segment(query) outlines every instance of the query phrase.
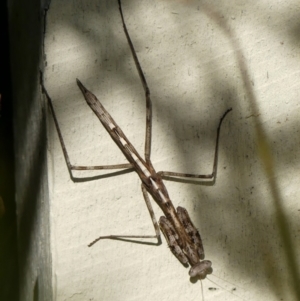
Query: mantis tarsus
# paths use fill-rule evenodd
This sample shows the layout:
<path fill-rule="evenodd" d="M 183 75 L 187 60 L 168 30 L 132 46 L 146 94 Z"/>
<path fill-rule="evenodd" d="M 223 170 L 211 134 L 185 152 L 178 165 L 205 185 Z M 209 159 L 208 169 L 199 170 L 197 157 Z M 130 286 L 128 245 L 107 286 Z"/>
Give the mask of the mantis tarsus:
<path fill-rule="evenodd" d="M 97 166 L 75 166 L 70 163 L 69 157 L 59 126 L 50 97 L 42 82 L 42 91 L 46 95 L 54 120 L 69 172 L 72 178 L 72 170 L 87 170 L 116 169 L 133 168 L 140 178 L 142 182 L 141 186 L 144 198 L 154 226 L 155 231 L 155 235 L 117 235 L 101 236 L 88 245 L 91 246 L 98 241 L 102 239 L 143 238 L 157 238 L 159 245 L 161 241 L 160 234 L 160 230 L 162 231 L 172 252 L 182 264 L 191 266 L 189 273 L 190 277 L 197 277 L 204 280 L 206 275 L 212 273 L 211 261 L 204 259 L 204 249 L 200 235 L 190 219 L 187 210 L 181 207 L 174 208 L 162 179 L 164 176 L 193 178 L 204 179 L 215 179 L 216 175 L 218 154 L 218 146 L 221 124 L 227 113 L 231 111 L 231 108 L 226 111 L 220 119 L 217 132 L 213 168 L 212 173 L 204 175 L 162 171 L 156 172 L 150 159 L 151 147 L 152 109 L 150 95 L 150 91 L 130 37 L 125 23 L 120 0 L 118 0 L 120 14 L 124 30 L 135 64 L 144 89 L 146 101 L 146 128 L 144 160 L 138 153 L 117 124 L 93 93 L 91 93 L 77 78 L 77 84 L 81 91 L 87 103 L 99 119 L 102 124 L 127 159 L 129 163 L 113 165 Z M 162 210 L 164 214 L 157 223 L 148 194 L 150 194 Z"/>

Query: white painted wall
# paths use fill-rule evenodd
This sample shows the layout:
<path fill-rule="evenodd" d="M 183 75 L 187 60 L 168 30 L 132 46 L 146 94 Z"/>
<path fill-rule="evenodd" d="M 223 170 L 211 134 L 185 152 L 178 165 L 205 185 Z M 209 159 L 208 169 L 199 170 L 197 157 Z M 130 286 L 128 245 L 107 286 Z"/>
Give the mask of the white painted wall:
<path fill-rule="evenodd" d="M 213 262 L 214 272 L 203 284 L 204 300 L 296 300 L 288 267 L 285 261 L 284 245 L 278 231 L 278 222 L 268 178 L 265 174 L 256 147 L 260 143 L 255 134 L 255 122 L 263 126 L 270 144 L 276 170 L 271 177 L 279 191 L 290 233 L 294 241 L 294 250 L 299 250 L 299 190 L 298 179 L 300 160 L 299 146 L 300 82 L 299 62 L 300 54 L 299 28 L 300 6 L 297 0 L 277 1 L 218 1 L 216 6 L 208 0 L 205 7 L 201 1 L 124 1 L 123 6 L 127 25 L 151 91 L 153 106 L 153 130 L 152 161 L 157 170 L 207 173 L 211 171 L 216 130 L 219 118 L 227 108 L 232 107 L 233 111 L 225 120 L 222 128 L 217 181 L 214 186 L 199 184 L 170 182 L 166 184 L 174 204 L 186 207 L 204 239 L 206 258 Z M 76 183 L 70 180 L 52 118 L 48 115 L 48 148 L 52 263 L 55 300 L 202 300 L 200 283 L 191 283 L 187 271 L 169 251 L 165 240 L 160 247 L 114 241 L 101 241 L 90 249 L 86 245 L 100 235 L 115 234 L 150 234 L 154 232 L 140 189 L 140 181 L 135 173 L 108 177 L 106 172 L 78 172 L 73 175 L 80 177 L 104 175 L 101 180 Z M 47 18 L 45 49 L 45 83 L 54 103 L 65 141 L 73 164 L 84 165 L 125 163 L 123 156 L 86 104 L 75 82 L 76 77 L 95 93 L 139 151 L 143 153 L 145 113 L 145 101 L 142 88 L 123 31 L 116 1 L 63 1 L 53 0 Z M 258 115 L 254 112 L 243 83 L 233 44 L 242 51 L 258 108 Z M 236 38 L 226 35 L 216 22 L 226 22 L 235 33 Z M 154 204 L 157 218 L 162 214 Z M 211 8 L 219 14 L 213 18 Z"/>

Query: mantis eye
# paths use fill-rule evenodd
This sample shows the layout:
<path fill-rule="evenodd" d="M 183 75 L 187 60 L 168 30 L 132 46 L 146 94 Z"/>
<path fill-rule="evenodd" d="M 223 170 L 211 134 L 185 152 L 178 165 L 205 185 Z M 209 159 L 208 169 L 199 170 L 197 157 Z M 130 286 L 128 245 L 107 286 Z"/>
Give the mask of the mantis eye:
<path fill-rule="evenodd" d="M 190 277 L 198 277 L 201 279 L 205 279 L 205 277 L 209 274 L 211 274 L 213 270 L 211 266 L 213 266 L 212 265 L 211 261 L 207 260 L 204 260 L 191 267 L 189 274 Z"/>

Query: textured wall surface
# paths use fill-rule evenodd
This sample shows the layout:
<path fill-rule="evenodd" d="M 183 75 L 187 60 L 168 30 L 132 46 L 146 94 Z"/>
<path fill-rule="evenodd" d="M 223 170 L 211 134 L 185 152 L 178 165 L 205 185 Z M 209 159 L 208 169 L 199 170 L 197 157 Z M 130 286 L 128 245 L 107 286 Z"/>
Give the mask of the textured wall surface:
<path fill-rule="evenodd" d="M 46 122 L 43 112 L 39 83 L 39 70 L 42 66 L 43 26 L 45 1 L 35 0 L 25 4 L 21 1 L 8 1 L 9 16 L 11 67 L 13 97 L 14 119 L 15 176 L 16 202 L 17 210 L 19 278 L 20 288 L 20 299 L 25 301 L 52 300 L 52 270 L 50 243 L 49 206 L 47 181 Z"/>
<path fill-rule="evenodd" d="M 151 91 L 153 110 L 152 160 L 156 170 L 207 173 L 211 172 L 216 131 L 219 119 L 228 107 L 234 108 L 222 125 L 217 179 L 214 185 L 199 183 L 165 182 L 174 205 L 187 208 L 195 225 L 202 234 L 207 259 L 213 262 L 214 273 L 202 282 L 204 300 L 297 300 L 295 286 L 297 274 L 291 267 L 294 253 L 299 247 L 299 176 L 300 154 L 299 150 L 300 80 L 300 5 L 298 0 L 276 1 L 218 1 L 216 7 L 212 1 L 122 1 L 127 25 Z M 86 245 L 100 235 L 117 234 L 150 234 L 155 233 L 140 190 L 140 181 L 135 173 L 117 174 L 113 172 L 87 171 L 73 173 L 83 181 L 74 183 L 70 178 L 50 113 L 48 119 L 48 170 L 50 205 L 52 263 L 55 300 L 202 300 L 201 284 L 190 282 L 188 272 L 170 252 L 164 239 L 160 247 L 116 241 L 100 241 L 90 249 Z M 77 77 L 98 97 L 142 155 L 145 127 L 145 100 L 142 87 L 125 38 L 116 1 L 63 1 L 53 0 L 47 15 L 45 50 L 45 82 L 54 104 L 72 163 L 80 165 L 116 164 L 125 162 L 123 156 L 85 102 L 75 82 Z M 99 180 L 84 181 L 85 177 L 101 176 Z M 154 204 L 156 216 L 162 215 L 160 209 Z M 288 238 L 292 238 L 294 244 L 290 246 Z M 263 128 L 265 136 L 258 137 Z"/>

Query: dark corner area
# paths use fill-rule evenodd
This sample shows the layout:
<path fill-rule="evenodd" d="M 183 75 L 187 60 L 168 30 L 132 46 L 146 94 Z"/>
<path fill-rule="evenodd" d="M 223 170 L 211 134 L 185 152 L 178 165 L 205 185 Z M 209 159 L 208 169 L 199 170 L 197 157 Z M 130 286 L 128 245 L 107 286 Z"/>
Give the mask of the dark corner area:
<path fill-rule="evenodd" d="M 1 39 L 0 74 L 0 97 L 1 95 L 0 104 L 0 301 L 13 301 L 18 300 L 18 268 L 17 251 L 16 218 L 16 210 L 14 186 L 14 159 L 13 136 L 13 115 L 12 92 L 10 68 L 10 59 L 8 27 L 8 14 L 6 1 L 0 1 L 0 35 Z"/>

